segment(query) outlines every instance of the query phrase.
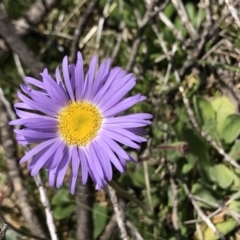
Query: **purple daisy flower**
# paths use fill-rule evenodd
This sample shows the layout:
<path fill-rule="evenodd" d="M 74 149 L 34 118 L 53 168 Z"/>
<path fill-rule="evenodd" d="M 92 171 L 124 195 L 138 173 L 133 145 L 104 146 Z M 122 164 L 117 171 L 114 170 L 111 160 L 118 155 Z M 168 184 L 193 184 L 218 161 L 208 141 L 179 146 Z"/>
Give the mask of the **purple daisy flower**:
<path fill-rule="evenodd" d="M 79 52 L 76 65 L 68 65 L 68 58 L 64 57 L 62 64 L 62 75 L 58 67 L 55 71 L 56 81 L 50 76 L 46 68 L 41 74 L 42 81 L 29 77 L 24 78 L 28 85 L 21 85 L 22 93 L 18 91 L 18 96 L 22 102 L 15 104 L 15 110 L 20 119 L 12 121 L 9 124 L 16 125 L 24 125 L 23 130 L 15 129 L 16 137 L 19 144 L 38 144 L 25 155 L 20 161 L 21 164 L 32 158 L 28 167 L 33 177 L 43 166 L 47 169 L 49 176 L 49 185 L 59 188 L 62 184 L 70 162 L 72 166 L 70 185 L 70 190 L 73 195 L 74 192 L 79 168 L 81 168 L 82 174 L 82 183 L 85 184 L 89 174 L 96 185 L 96 189 L 101 189 L 106 183 L 112 179 L 112 164 L 121 172 L 125 172 L 127 160 L 136 161 L 120 145 L 125 145 L 132 148 L 138 149 L 140 143 L 147 141 L 142 135 L 147 133 L 142 127 L 151 124 L 152 115 L 147 113 L 141 113 L 119 116 L 124 111 L 139 102 L 143 101 L 147 98 L 139 94 L 129 97 L 124 97 L 136 84 L 136 78 L 118 66 L 110 70 L 110 59 L 108 59 L 100 65 L 99 69 L 97 69 L 97 56 L 93 56 L 86 77 L 84 77 L 83 62 L 81 54 Z"/>

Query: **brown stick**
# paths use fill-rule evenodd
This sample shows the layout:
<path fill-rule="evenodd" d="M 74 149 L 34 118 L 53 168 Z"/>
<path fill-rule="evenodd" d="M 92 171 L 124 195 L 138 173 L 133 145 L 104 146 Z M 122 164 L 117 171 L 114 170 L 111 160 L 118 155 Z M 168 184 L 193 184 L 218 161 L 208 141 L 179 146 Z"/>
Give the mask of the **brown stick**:
<path fill-rule="evenodd" d="M 12 135 L 12 130 L 8 123 L 9 119 L 6 109 L 0 97 L 0 135 L 2 142 L 3 148 L 5 153 L 6 161 L 8 169 L 9 176 L 12 182 L 14 190 L 16 194 L 21 211 L 32 233 L 42 237 L 47 237 L 43 230 L 41 225 L 29 202 L 28 192 L 24 186 L 20 173 L 19 168 L 17 161 L 16 152 L 17 147 Z"/>
<path fill-rule="evenodd" d="M 84 29 L 84 27 L 90 15 L 93 11 L 98 2 L 98 0 L 91 0 L 85 11 L 83 13 L 79 19 L 79 20 L 74 32 L 74 39 L 72 43 L 71 50 L 70 58 L 72 62 L 75 62 L 76 58 L 76 53 L 78 49 L 79 40 L 82 33 Z"/>
<path fill-rule="evenodd" d="M 41 21 L 52 9 L 57 3 L 61 2 L 61 0 L 38 0 L 32 4 L 26 14 L 15 22 L 17 34 L 22 35 L 26 35 L 29 31 L 29 27 L 35 25 L 36 25 L 41 22 Z M 6 45 L 4 41 L 0 38 L 0 57 L 5 53 L 9 51 L 9 49 Z"/>
<path fill-rule="evenodd" d="M 39 73 L 44 69 L 44 65 L 35 55 L 28 47 L 21 38 L 20 38 L 10 20 L 4 7 L 3 3 L 0 2 L 0 34 L 4 39 L 12 51 L 17 53 L 21 60 L 30 70 L 35 77 L 39 77 Z"/>
<path fill-rule="evenodd" d="M 93 197 L 93 190 L 92 183 L 88 181 L 86 185 L 82 185 L 81 182 L 81 171 L 79 171 L 78 177 L 78 181 L 76 189 L 76 195 L 77 205 L 76 209 L 77 221 L 77 239 L 80 240 L 92 240 L 93 238 L 93 220 L 92 211 L 94 198 Z"/>

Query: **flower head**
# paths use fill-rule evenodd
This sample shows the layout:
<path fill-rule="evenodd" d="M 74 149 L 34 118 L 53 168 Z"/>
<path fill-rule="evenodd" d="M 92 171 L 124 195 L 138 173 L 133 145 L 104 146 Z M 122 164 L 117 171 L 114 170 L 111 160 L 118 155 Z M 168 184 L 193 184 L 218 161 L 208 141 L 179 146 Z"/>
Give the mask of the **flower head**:
<path fill-rule="evenodd" d="M 25 81 L 29 84 L 21 86 L 22 93 L 18 91 L 18 96 L 22 102 L 15 104 L 15 110 L 20 119 L 10 122 L 10 124 L 19 125 L 23 125 L 23 130 L 15 129 L 16 136 L 19 144 L 38 144 L 25 155 L 20 161 L 21 164 L 32 158 L 28 166 L 32 176 L 36 175 L 43 166 L 47 169 L 49 176 L 49 185 L 52 186 L 56 185 L 58 188 L 62 185 L 69 163 L 72 167 L 70 183 L 70 192 L 74 193 L 79 168 L 81 168 L 82 174 L 82 183 L 85 184 L 89 174 L 96 185 L 96 189 L 101 189 L 106 183 L 112 179 L 112 164 L 121 172 L 125 172 L 127 160 L 134 161 L 133 157 L 123 149 L 121 144 L 132 148 L 139 149 L 139 144 L 147 140 L 141 136 L 145 134 L 143 127 L 150 124 L 151 115 L 147 113 L 143 113 L 124 115 L 118 116 L 132 106 L 146 99 L 145 97 L 139 94 L 129 97 L 125 97 L 128 92 L 134 87 L 136 80 L 132 74 L 129 74 L 121 68 L 117 67 L 110 69 L 110 59 L 106 59 L 97 70 L 97 56 L 93 57 L 90 63 L 88 71 L 84 78 L 83 62 L 81 54 L 79 52 L 76 65 L 68 65 L 68 57 L 64 57 L 62 64 L 62 74 L 58 67 L 55 74 L 56 80 L 51 77 L 46 69 L 41 73 L 42 81 L 26 76 Z"/>

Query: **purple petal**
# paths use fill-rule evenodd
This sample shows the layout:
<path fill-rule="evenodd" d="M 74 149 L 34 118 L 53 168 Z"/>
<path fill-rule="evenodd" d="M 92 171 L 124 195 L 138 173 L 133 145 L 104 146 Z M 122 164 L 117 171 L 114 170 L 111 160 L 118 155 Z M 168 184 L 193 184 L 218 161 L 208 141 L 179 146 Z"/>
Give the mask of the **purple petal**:
<path fill-rule="evenodd" d="M 29 137 L 27 140 L 24 136 L 18 135 L 16 135 L 16 139 L 19 144 L 23 145 L 35 143 L 39 143 L 42 142 L 42 138 L 40 141 L 40 139 L 36 140 L 38 139 L 30 139 L 29 141 Z"/>
<path fill-rule="evenodd" d="M 89 146 L 88 148 L 84 148 L 81 150 L 83 150 L 86 157 L 89 171 L 90 175 L 94 182 L 101 185 L 102 183 L 101 177 L 99 175 L 99 171 L 97 171 L 97 170 L 94 163 L 92 158 L 93 153 L 90 151 L 89 150 Z M 93 157 L 94 159 L 95 157 L 95 156 Z"/>
<path fill-rule="evenodd" d="M 70 97 L 71 100 L 74 101 L 74 96 L 71 82 L 69 74 L 69 71 L 68 60 L 67 56 L 65 56 L 62 63 L 62 68 L 64 79 L 66 86 L 66 88 Z"/>
<path fill-rule="evenodd" d="M 118 123 L 127 122 L 125 121 L 130 122 L 141 122 L 146 120 L 144 119 L 151 119 L 152 117 L 152 115 L 147 113 L 136 113 L 138 114 L 133 114 L 121 116 L 116 117 L 112 118 L 108 118 L 107 121 L 110 122 Z"/>
<path fill-rule="evenodd" d="M 48 159 L 52 157 L 53 154 L 55 154 L 56 149 L 59 147 L 60 143 L 58 140 L 57 142 L 53 143 L 47 150 L 46 152 L 45 150 L 42 156 L 38 158 L 38 160 L 33 166 L 31 172 L 31 176 L 32 176 L 36 175 L 39 171 L 45 164 L 48 160 Z M 31 163 L 30 164 L 31 166 Z"/>
<path fill-rule="evenodd" d="M 115 141 L 110 138 L 106 136 L 104 136 L 104 140 L 108 146 L 112 149 L 113 153 L 114 151 L 116 155 L 125 159 L 129 159 L 128 152 L 127 154 L 123 148 L 119 146 L 119 144 L 115 142 Z"/>
<path fill-rule="evenodd" d="M 38 102 L 36 102 L 26 97 L 22 94 L 19 91 L 18 94 L 19 99 L 20 99 L 27 104 L 33 109 L 40 111 L 54 117 L 56 116 L 56 112 L 49 109 L 49 108 Z"/>
<path fill-rule="evenodd" d="M 84 76 L 83 63 L 82 56 L 80 52 L 78 52 L 78 57 L 75 69 L 75 86 L 76 100 L 81 100 L 82 96 L 83 96 L 84 88 Z"/>
<path fill-rule="evenodd" d="M 131 107 L 137 103 L 142 101 L 146 100 L 146 97 L 142 96 L 139 94 L 136 95 L 131 97 L 129 97 L 127 98 L 122 101 L 113 107 L 103 112 L 104 117 L 110 117 L 114 116 Z"/>
<path fill-rule="evenodd" d="M 73 146 L 72 155 L 72 173 L 74 177 L 77 177 L 80 163 L 80 160 L 77 146 Z"/>
<path fill-rule="evenodd" d="M 70 191 L 71 194 L 74 195 L 75 191 L 76 184 L 77 178 L 76 176 L 73 176 L 73 174 L 71 174 L 70 179 L 69 185 Z"/>
<path fill-rule="evenodd" d="M 15 109 L 19 108 L 27 110 L 34 110 L 34 109 L 25 103 L 23 102 L 18 102 L 20 103 L 15 103 L 14 106 Z"/>
<path fill-rule="evenodd" d="M 105 134 L 109 137 L 116 141 L 125 145 L 133 148 L 138 149 L 140 148 L 139 145 L 138 145 L 132 141 L 127 137 L 126 137 L 123 135 L 110 131 L 106 129 L 104 130 L 104 134 Z"/>
<path fill-rule="evenodd" d="M 43 138 L 56 138 L 58 135 L 58 133 L 54 132 L 43 132 L 35 131 L 27 129 L 21 129 L 23 130 L 15 129 L 14 128 L 14 132 L 17 134 L 22 135 L 26 137 Z"/>
<path fill-rule="evenodd" d="M 111 85 L 114 84 L 114 80 L 116 79 L 120 79 L 125 73 L 120 67 L 115 67 L 117 68 L 114 68 L 104 77 L 105 83 L 94 97 L 93 100 L 93 101 L 96 105 L 108 91 Z"/>
<path fill-rule="evenodd" d="M 35 101 L 35 103 L 39 103 L 44 106 L 44 107 L 49 109 L 54 112 L 57 112 L 56 108 L 58 109 L 60 108 L 59 104 L 57 107 L 56 104 L 52 104 L 54 103 L 45 93 L 38 91 L 33 90 L 26 87 L 28 86 L 24 85 L 21 85 L 21 89 L 32 98 L 33 101 Z"/>
<path fill-rule="evenodd" d="M 149 132 L 142 128 L 129 128 L 126 130 L 130 131 L 135 134 L 142 135 L 147 135 L 148 133 Z"/>
<path fill-rule="evenodd" d="M 72 149 L 70 146 L 65 152 L 63 157 L 59 165 L 58 166 L 56 171 L 57 173 L 56 187 L 59 188 L 62 186 L 63 180 L 65 176 L 70 160 L 72 156 Z"/>
<path fill-rule="evenodd" d="M 49 148 L 53 146 L 55 143 L 47 147 L 43 150 L 39 152 L 35 155 L 33 157 L 30 161 L 30 162 L 27 168 L 29 169 L 27 170 L 32 170 L 35 165 L 41 158 Z M 53 154 L 52 152 L 51 157 Z"/>
<path fill-rule="evenodd" d="M 30 159 L 32 157 L 39 152 L 48 146 L 49 146 L 55 142 L 59 140 L 56 137 L 55 139 L 51 139 L 43 142 L 38 145 L 32 149 L 27 153 L 25 155 L 20 161 L 20 163 L 23 163 Z"/>
<path fill-rule="evenodd" d="M 48 170 L 52 170 L 56 168 L 59 164 L 61 160 L 62 162 L 63 155 L 65 148 L 66 147 L 64 142 L 63 141 L 59 141 L 60 143 L 59 147 L 56 149 L 55 153 L 54 158 L 49 161 L 46 163 L 46 167 Z"/>
<path fill-rule="evenodd" d="M 95 54 L 92 58 L 89 66 L 89 70 L 88 70 L 84 84 L 84 99 L 88 100 L 90 99 L 90 95 L 92 90 L 92 88 L 94 81 L 95 74 L 97 65 L 98 59 L 96 55 Z"/>
<path fill-rule="evenodd" d="M 151 124 L 151 121 L 144 120 L 140 121 L 137 122 L 136 118 L 134 122 L 134 120 L 130 121 L 126 122 L 128 121 L 121 121 L 123 120 L 117 121 L 106 121 L 105 124 L 108 128 L 116 128 L 114 127 L 123 128 L 128 128 L 141 127 L 146 126 Z M 111 118 L 110 120 L 112 120 Z"/>
<path fill-rule="evenodd" d="M 88 177 L 89 170 L 87 162 L 87 159 L 85 153 L 82 149 L 78 148 L 79 156 L 81 163 L 82 179 L 82 183 L 83 185 L 86 184 Z"/>
<path fill-rule="evenodd" d="M 60 105 L 58 106 L 65 107 L 69 100 L 68 97 L 63 89 L 52 79 L 50 75 L 45 72 L 44 71 L 41 75 L 43 78 L 44 83 L 47 91 L 52 100 L 53 100 Z"/>
<path fill-rule="evenodd" d="M 95 151 L 94 146 L 93 148 L 94 142 L 91 142 L 88 147 L 89 150 L 88 150 L 90 154 L 89 164 L 93 170 L 93 171 L 98 173 L 98 177 L 99 175 L 100 179 L 103 179 L 104 177 L 104 175 L 102 167 L 100 164 L 97 154 Z"/>
<path fill-rule="evenodd" d="M 49 179 L 49 186 L 52 187 L 54 186 L 56 175 L 56 168 L 48 171 Z"/>
<path fill-rule="evenodd" d="M 123 167 L 120 163 L 119 159 L 116 157 L 114 153 L 111 149 L 109 145 L 105 142 L 104 138 L 102 138 L 101 145 L 102 145 L 102 149 L 105 153 L 105 155 L 109 156 L 110 161 L 111 161 L 116 168 L 121 172 L 124 172 L 124 168 Z"/>
<path fill-rule="evenodd" d="M 110 181 L 112 178 L 113 173 L 112 172 L 112 168 L 109 158 L 101 148 L 101 146 L 99 146 L 99 144 L 97 140 L 96 140 L 93 145 L 94 148 L 97 156 L 98 156 L 99 161 L 102 166 L 102 168 L 108 181 Z"/>
<path fill-rule="evenodd" d="M 39 117 L 27 118 L 14 120 L 8 123 L 11 125 L 23 125 L 29 128 L 41 129 L 48 128 L 56 128 L 58 123 L 56 119 L 50 117 L 45 116 Z"/>
<path fill-rule="evenodd" d="M 92 100 L 95 95 L 100 89 L 103 86 L 105 77 L 109 72 L 111 61 L 111 60 L 109 57 L 105 62 L 101 64 L 95 78 L 95 81 L 94 81 L 91 93 L 92 97 L 89 99 Z"/>
<path fill-rule="evenodd" d="M 73 94 L 75 91 L 75 66 L 76 65 L 73 64 L 69 65 L 69 69 L 71 74 L 71 85 L 73 90 Z M 74 99 L 75 99 L 75 95 L 74 94 Z"/>
<path fill-rule="evenodd" d="M 117 134 L 121 135 L 127 138 L 131 139 L 131 140 L 139 143 L 147 141 L 146 140 L 146 138 L 136 135 L 130 131 L 129 131 L 126 129 L 119 128 L 115 127 L 113 128 L 109 128 L 103 127 L 106 129 L 111 132 L 113 132 Z"/>
<path fill-rule="evenodd" d="M 24 76 L 24 81 L 36 86 L 42 89 L 45 89 L 44 84 L 42 82 L 31 77 L 26 76 L 25 78 Z"/>
<path fill-rule="evenodd" d="M 124 77 L 125 78 L 118 80 L 122 83 L 120 84 L 116 84 L 116 86 L 114 85 L 110 88 L 107 94 L 99 101 L 98 106 L 100 106 L 103 111 L 107 110 L 108 109 L 112 106 L 116 104 L 120 100 L 134 87 L 136 83 L 135 78 L 132 77 L 132 74 L 129 74 Z M 111 99 L 111 101 L 108 100 Z M 135 80 L 132 80 L 133 79 Z"/>

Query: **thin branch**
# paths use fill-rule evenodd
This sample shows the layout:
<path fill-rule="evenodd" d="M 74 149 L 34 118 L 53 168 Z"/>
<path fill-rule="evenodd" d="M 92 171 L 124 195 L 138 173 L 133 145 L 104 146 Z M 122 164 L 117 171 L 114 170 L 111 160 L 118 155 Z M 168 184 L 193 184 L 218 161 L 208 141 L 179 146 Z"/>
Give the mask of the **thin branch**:
<path fill-rule="evenodd" d="M 33 209 L 29 203 L 28 195 L 29 195 L 23 183 L 20 173 L 18 165 L 18 160 L 16 156 L 16 149 L 17 149 L 15 141 L 13 139 L 12 130 L 8 123 L 9 119 L 7 111 L 3 101 L 1 101 L 2 97 L 1 95 L 0 100 L 0 133 L 2 141 L 3 148 L 5 153 L 6 161 L 8 169 L 9 176 L 13 184 L 14 190 L 17 196 L 17 197 L 21 211 L 31 231 L 37 235 L 45 237 L 46 235 L 42 228 L 41 224 L 40 224 L 39 220 L 35 214 Z M 1 90 L 0 92 L 2 95 L 3 93 Z"/>
<path fill-rule="evenodd" d="M 10 118 L 8 119 L 15 120 L 16 118 L 16 116 L 14 112 L 12 111 L 11 106 L 11 105 L 6 98 L 5 99 L 4 93 L 1 87 L 0 88 L 0 100 L 5 108 L 8 116 Z"/>
<path fill-rule="evenodd" d="M 128 220 L 126 222 L 127 227 L 131 230 L 130 231 L 132 234 L 135 240 L 144 240 L 140 233 L 138 231 L 136 227 Z"/>
<path fill-rule="evenodd" d="M 178 208 L 178 189 L 176 183 L 174 179 L 174 174 L 173 165 L 171 163 L 167 163 L 168 170 L 170 174 L 170 181 L 172 192 L 171 201 L 172 199 L 172 221 L 175 232 L 175 238 L 178 240 L 180 240 L 180 236 L 179 231 L 180 227 L 179 227 Z"/>
<path fill-rule="evenodd" d="M 46 216 L 46 220 L 49 232 L 50 232 L 51 240 L 58 240 L 57 233 L 56 233 L 57 231 L 54 222 L 53 215 L 51 209 L 50 203 L 48 198 L 47 196 L 46 189 L 45 189 L 40 176 L 39 173 L 38 174 L 34 176 L 34 180 L 38 188 L 40 196 L 40 199 L 44 207 Z"/>
<path fill-rule="evenodd" d="M 195 201 L 193 197 L 192 199 L 192 195 L 191 195 L 189 190 L 186 184 L 183 184 L 184 189 L 188 197 L 192 203 L 193 206 L 197 213 L 204 221 L 211 230 L 212 228 L 212 230 L 221 240 L 225 240 L 225 237 L 223 235 L 216 227 L 211 221 L 204 213 L 199 206 Z"/>
<path fill-rule="evenodd" d="M 123 212 L 121 212 L 121 211 L 118 204 L 118 200 L 116 195 L 116 191 L 110 186 L 108 184 L 108 192 L 109 190 L 110 199 L 112 203 L 114 211 L 116 215 L 116 218 L 119 230 L 120 230 L 121 239 L 124 240 L 129 240 L 129 235 L 128 237 L 124 221 Z"/>
<path fill-rule="evenodd" d="M 149 24 L 153 17 L 154 17 L 168 5 L 169 0 L 165 0 L 158 9 L 155 5 L 156 1 L 152 1 L 149 7 L 148 5 L 144 16 L 139 24 L 137 33 L 135 38 L 133 44 L 131 51 L 131 54 L 127 63 L 126 68 L 127 71 L 131 71 L 132 68 L 135 62 L 136 58 L 141 42 L 142 42 L 143 34 L 148 24 Z"/>
<path fill-rule="evenodd" d="M 116 58 L 119 52 L 120 48 L 123 38 L 123 34 L 125 26 L 125 23 L 123 19 L 122 19 L 119 25 L 119 28 L 120 32 L 117 37 L 117 41 L 111 56 L 112 62 L 114 62 L 115 58 Z M 124 4 L 122 0 L 119 0 L 119 14 L 122 15 L 123 13 L 123 6 Z"/>
<path fill-rule="evenodd" d="M 194 39 L 197 35 L 197 33 L 192 24 L 190 20 L 189 19 L 187 12 L 184 6 L 184 5 L 181 0 L 171 0 L 171 1 L 177 12 L 181 20 L 185 26 L 192 39 Z"/>
<path fill-rule="evenodd" d="M 81 180 L 81 171 L 79 171 L 78 174 L 78 183 L 76 187 L 76 199 L 77 203 L 78 203 L 76 207 L 77 223 L 77 239 L 80 240 L 92 240 L 93 238 L 93 217 L 92 212 L 94 201 L 93 193 L 94 191 L 91 180 L 90 182 L 89 180 L 85 185 L 82 185 Z"/>
<path fill-rule="evenodd" d="M 239 20 L 238 12 L 235 8 L 230 2 L 229 0 L 225 0 L 225 2 L 232 16 L 235 21 L 235 22 L 240 29 L 240 18 Z"/>
<path fill-rule="evenodd" d="M 70 58 L 72 62 L 75 62 L 76 58 L 76 53 L 78 49 L 79 41 L 79 40 L 84 29 L 86 23 L 89 17 L 92 13 L 94 9 L 98 2 L 98 0 L 91 0 L 87 7 L 79 19 L 79 20 L 74 32 L 74 39 L 72 43 L 71 50 Z"/>
<path fill-rule="evenodd" d="M 95 47 L 96 51 L 98 52 L 100 46 L 100 42 L 103 28 L 104 22 L 107 16 L 110 6 L 112 0 L 107 0 L 104 7 L 102 15 L 99 20 L 98 24 L 98 28 L 96 40 Z"/>
<path fill-rule="evenodd" d="M 7 15 L 7 13 L 4 7 L 3 3 L 0 2 L 0 33 L 6 42 L 13 52 L 15 52 L 19 56 L 21 60 L 30 70 L 35 77 L 38 77 L 40 72 L 44 69 L 44 64 L 39 60 L 37 58 L 34 53 L 30 50 L 23 40 L 20 38 L 10 20 Z"/>
<path fill-rule="evenodd" d="M 143 161 L 144 176 L 146 188 L 147 194 L 148 203 L 151 211 L 153 214 L 153 206 L 151 194 L 151 189 L 148 170 L 148 165 L 147 161 Z"/>
<path fill-rule="evenodd" d="M 22 79 L 25 77 L 25 74 L 21 64 L 21 62 L 19 58 L 18 54 L 17 54 L 13 52 L 13 56 L 16 67 L 18 72 Z"/>
<path fill-rule="evenodd" d="M 118 225 L 117 224 L 116 218 L 116 214 L 113 214 L 110 219 L 105 228 L 104 229 L 104 230 L 99 238 L 99 240 L 113 239 L 112 238 L 113 234 L 115 233 Z"/>
<path fill-rule="evenodd" d="M 8 225 L 4 223 L 0 229 L 0 240 L 5 240 L 6 238 L 5 239 L 6 232 L 8 228 Z"/>

